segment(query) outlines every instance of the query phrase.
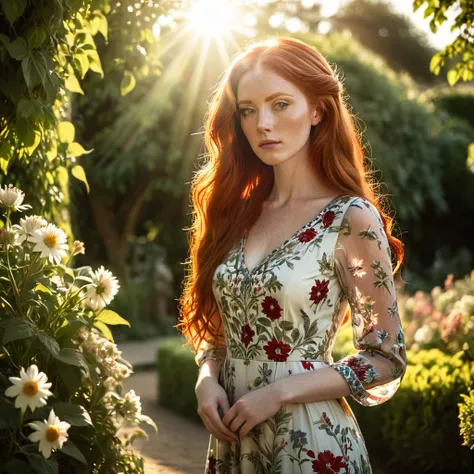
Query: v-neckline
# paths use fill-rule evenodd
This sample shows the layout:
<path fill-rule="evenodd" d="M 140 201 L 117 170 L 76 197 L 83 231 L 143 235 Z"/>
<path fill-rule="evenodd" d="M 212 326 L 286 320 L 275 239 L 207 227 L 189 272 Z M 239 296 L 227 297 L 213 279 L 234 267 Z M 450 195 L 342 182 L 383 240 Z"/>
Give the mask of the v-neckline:
<path fill-rule="evenodd" d="M 248 233 L 248 229 L 245 230 L 243 235 L 241 239 L 240 252 L 240 263 L 249 276 L 252 276 L 255 272 L 258 269 L 272 256 L 278 251 L 285 246 L 304 230 L 304 228 L 310 226 L 316 220 L 337 200 L 344 195 L 338 195 L 331 200 L 313 217 L 309 221 L 303 225 L 297 230 L 287 239 L 262 258 L 250 272 L 245 262 L 245 248 L 247 240 Z"/>

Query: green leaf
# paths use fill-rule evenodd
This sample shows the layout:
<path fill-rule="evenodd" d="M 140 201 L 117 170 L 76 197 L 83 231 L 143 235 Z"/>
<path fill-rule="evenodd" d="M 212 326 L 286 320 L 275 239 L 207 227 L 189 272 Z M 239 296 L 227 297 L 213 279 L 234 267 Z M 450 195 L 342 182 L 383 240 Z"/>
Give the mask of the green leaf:
<path fill-rule="evenodd" d="M 71 142 L 73 143 L 70 143 L 67 150 L 72 156 L 77 157 L 82 156 L 82 155 L 91 153 L 94 149 L 89 150 L 85 150 L 80 143 L 76 142 Z"/>
<path fill-rule="evenodd" d="M 5 345 L 10 342 L 31 337 L 35 335 L 35 331 L 33 325 L 25 319 L 20 318 L 16 318 L 9 321 L 6 326 L 3 338 L 3 344 Z"/>
<path fill-rule="evenodd" d="M 30 464 L 37 474 L 58 474 L 58 467 L 57 462 L 53 459 L 54 460 L 49 460 L 40 455 L 27 453 L 27 458 Z"/>
<path fill-rule="evenodd" d="M 60 82 L 59 78 L 55 72 L 47 75 L 44 82 L 43 81 L 43 86 L 46 92 L 47 96 L 47 100 L 52 104 L 56 98 L 58 94 L 60 87 Z"/>
<path fill-rule="evenodd" d="M 25 462 L 25 461 L 18 459 L 13 459 L 2 466 L 3 471 L 8 474 L 30 474 L 33 472 L 31 469 L 30 465 Z"/>
<path fill-rule="evenodd" d="M 280 324 L 280 326 L 283 330 L 288 331 L 293 329 L 293 322 L 289 321 L 281 321 Z"/>
<path fill-rule="evenodd" d="M 65 143 L 69 143 L 73 142 L 75 134 L 75 128 L 74 126 L 71 122 L 65 121 L 58 123 L 58 134 L 60 142 Z"/>
<path fill-rule="evenodd" d="M 90 19 L 90 31 L 92 35 L 93 36 L 94 36 L 98 33 L 100 25 L 101 20 L 99 15 L 96 15 Z"/>
<path fill-rule="evenodd" d="M 13 404 L 9 403 L 2 403 L 0 406 L 0 429 L 14 429 L 18 428 L 19 424 L 19 418 L 20 410 L 16 408 Z"/>
<path fill-rule="evenodd" d="M 40 47 L 44 42 L 46 38 L 46 31 L 39 27 L 35 27 L 28 31 L 26 35 L 29 49 L 32 50 Z"/>
<path fill-rule="evenodd" d="M 88 194 L 90 191 L 90 186 L 89 186 L 85 172 L 82 166 L 78 165 L 75 165 L 71 170 L 71 174 L 77 179 L 85 184 Z"/>
<path fill-rule="evenodd" d="M 107 43 L 108 39 L 108 21 L 106 16 L 101 14 L 100 16 L 101 20 L 100 22 L 99 31 L 102 35 Z"/>
<path fill-rule="evenodd" d="M 22 68 L 24 77 L 28 87 L 30 89 L 39 84 L 44 82 L 48 71 L 47 59 L 43 51 L 39 50 L 35 50 L 29 54 L 23 59 L 22 64 Z"/>
<path fill-rule="evenodd" d="M 105 309 L 100 313 L 96 319 L 96 321 L 100 321 L 109 325 L 125 325 L 130 327 L 130 323 L 115 312 L 110 310 Z"/>
<path fill-rule="evenodd" d="M 62 452 L 86 465 L 87 465 L 87 462 L 85 458 L 81 452 L 77 447 L 75 444 L 68 440 L 64 443 L 62 448 L 59 450 Z"/>
<path fill-rule="evenodd" d="M 120 87 L 121 95 L 124 96 L 126 95 L 133 90 L 136 84 L 136 80 L 134 74 L 128 71 L 125 71 L 124 76 L 122 79 Z"/>
<path fill-rule="evenodd" d="M 58 360 L 69 365 L 71 365 L 84 368 L 89 373 L 89 368 L 87 363 L 82 353 L 79 352 L 72 348 L 62 348 L 56 356 L 54 357 Z"/>
<path fill-rule="evenodd" d="M 94 49 L 90 49 L 92 50 L 86 50 L 86 53 L 89 59 L 89 69 L 99 74 L 103 79 L 104 75 L 100 58 L 96 50 Z"/>
<path fill-rule="evenodd" d="M 442 66 L 444 62 L 443 57 L 440 53 L 436 54 L 431 58 L 430 65 L 429 67 L 431 72 L 432 72 L 436 75 L 438 75 Z"/>
<path fill-rule="evenodd" d="M 72 92 L 77 93 L 84 95 L 84 91 L 83 91 L 77 78 L 74 74 L 70 74 L 67 79 L 66 78 L 65 85 L 66 89 Z"/>
<path fill-rule="evenodd" d="M 82 53 L 79 53 L 74 55 L 74 61 L 82 79 L 84 78 L 89 68 L 89 60 L 86 54 Z"/>
<path fill-rule="evenodd" d="M 459 71 L 455 68 L 452 69 L 451 68 L 447 74 L 447 79 L 450 86 L 453 86 L 458 81 L 459 77 Z"/>
<path fill-rule="evenodd" d="M 0 158 L 0 168 L 5 175 L 7 175 L 8 167 L 9 162 L 3 158 Z"/>
<path fill-rule="evenodd" d="M 90 415 L 84 407 L 80 405 L 66 402 L 59 402 L 53 405 L 55 414 L 62 420 L 66 421 L 74 426 L 84 426 L 93 425 Z"/>
<path fill-rule="evenodd" d="M 41 133 L 37 130 L 36 130 L 32 133 L 34 133 L 34 139 L 32 144 L 26 147 L 25 146 L 25 151 L 30 157 L 39 144 L 41 140 Z"/>
<path fill-rule="evenodd" d="M 35 108 L 33 103 L 34 102 L 30 100 L 22 97 L 18 103 L 17 110 L 17 116 L 20 117 L 28 118 L 31 114 L 35 112 Z"/>
<path fill-rule="evenodd" d="M 101 331 L 104 337 L 111 341 L 112 342 L 114 342 L 114 339 L 112 333 L 108 327 L 107 325 L 100 321 L 95 321 L 93 325 L 95 327 Z"/>
<path fill-rule="evenodd" d="M 13 59 L 20 60 L 24 59 L 28 53 L 28 48 L 27 43 L 25 39 L 21 37 L 17 37 L 15 40 L 5 45 L 10 55 Z"/>
<path fill-rule="evenodd" d="M 262 317 L 257 320 L 257 322 L 261 325 L 262 325 L 266 327 L 270 327 L 271 325 L 271 321 L 266 317 Z"/>
<path fill-rule="evenodd" d="M 59 343 L 53 338 L 44 332 L 42 331 L 37 331 L 37 336 L 40 341 L 44 346 L 51 354 L 53 357 L 57 357 L 59 353 L 60 349 Z"/>
<path fill-rule="evenodd" d="M 49 294 L 53 294 L 51 290 L 41 283 L 38 283 L 34 289 L 35 292 L 39 292 L 37 291 L 43 292 Z"/>
<path fill-rule="evenodd" d="M 28 119 L 22 118 L 18 118 L 15 125 L 16 130 L 21 142 L 26 147 L 32 146 L 35 142 L 36 138 L 35 135 L 36 129 L 34 125 Z"/>
<path fill-rule="evenodd" d="M 4 13 L 8 21 L 12 25 L 23 13 L 26 8 L 27 4 L 27 0 L 2 0 L 3 13 Z"/>
<path fill-rule="evenodd" d="M 470 171 L 474 173 L 474 143 L 470 143 L 468 147 L 468 154 L 466 162 L 467 166 L 468 167 Z"/>

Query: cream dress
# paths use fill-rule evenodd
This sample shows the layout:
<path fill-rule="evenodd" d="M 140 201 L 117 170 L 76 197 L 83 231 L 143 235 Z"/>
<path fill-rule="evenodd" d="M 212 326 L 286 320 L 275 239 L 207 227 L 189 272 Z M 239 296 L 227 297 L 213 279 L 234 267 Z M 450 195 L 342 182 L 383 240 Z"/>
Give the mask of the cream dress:
<path fill-rule="evenodd" d="M 342 376 L 349 386 L 352 398 L 366 407 L 382 404 L 395 394 L 405 373 L 406 357 L 403 332 L 398 311 L 389 246 L 377 208 L 364 198 L 351 196 L 338 196 L 305 225 L 269 254 L 250 272 L 245 266 L 243 252 L 245 246 L 246 232 L 216 269 L 213 280 L 213 289 L 222 322 L 221 334 L 225 344 L 218 345 L 209 340 L 195 353 L 198 366 L 209 358 L 221 361 L 220 383 L 227 392 L 230 406 L 249 391 L 257 390 L 279 379 L 330 366 Z M 221 442 L 211 435 L 204 473 L 254 474 L 372 473 L 369 457 L 361 430 L 345 398 L 319 402 L 284 405 L 274 416 L 256 426 L 238 442 Z M 331 354 L 333 345 L 348 305 L 351 309 L 351 322 L 356 353 L 334 362 Z"/>

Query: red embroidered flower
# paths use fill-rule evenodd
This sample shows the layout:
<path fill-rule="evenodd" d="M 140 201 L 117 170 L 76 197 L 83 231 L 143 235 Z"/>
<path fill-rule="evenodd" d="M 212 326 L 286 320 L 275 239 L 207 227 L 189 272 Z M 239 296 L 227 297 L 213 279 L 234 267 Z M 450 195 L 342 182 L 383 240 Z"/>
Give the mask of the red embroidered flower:
<path fill-rule="evenodd" d="M 302 361 L 302 365 L 305 370 L 313 370 L 314 368 L 313 364 L 310 362 L 306 361 Z"/>
<path fill-rule="evenodd" d="M 252 340 L 255 334 L 255 330 L 254 332 L 248 323 L 246 325 L 242 327 L 241 340 L 245 346 L 247 348 L 249 344 Z"/>
<path fill-rule="evenodd" d="M 277 340 L 273 338 L 263 347 L 267 355 L 268 359 L 278 362 L 284 362 L 286 361 L 291 350 L 290 345 Z"/>
<path fill-rule="evenodd" d="M 370 383 L 373 379 L 373 374 L 368 373 L 372 368 L 371 364 L 366 363 L 361 359 L 353 356 L 348 358 L 345 362 L 355 373 L 359 379 L 363 382 Z"/>
<path fill-rule="evenodd" d="M 328 291 L 329 280 L 324 280 L 320 281 L 319 279 L 315 280 L 315 285 L 311 288 L 310 299 L 311 300 L 318 304 L 323 300 L 324 300 L 327 295 Z"/>
<path fill-rule="evenodd" d="M 323 215 L 322 222 L 323 228 L 327 228 L 328 227 L 333 223 L 335 216 L 335 215 L 334 211 L 328 211 Z"/>
<path fill-rule="evenodd" d="M 302 242 L 304 243 L 309 242 L 314 239 L 317 235 L 317 232 L 312 228 L 310 228 L 298 234 L 298 239 Z"/>
<path fill-rule="evenodd" d="M 322 417 L 328 426 L 332 429 L 333 427 L 333 425 L 330 419 L 327 415 L 326 412 L 323 412 L 322 415 Z"/>
<path fill-rule="evenodd" d="M 335 456 L 330 450 L 326 450 L 323 452 L 318 454 L 318 459 L 312 462 L 313 473 L 314 472 L 321 474 L 332 474 L 339 473 L 342 468 L 347 469 L 347 464 L 343 460 L 343 456 Z"/>
<path fill-rule="evenodd" d="M 281 317 L 282 308 L 280 306 L 277 299 L 270 296 L 266 296 L 262 302 L 262 310 L 265 315 L 271 320 L 275 320 Z"/>
<path fill-rule="evenodd" d="M 307 453 L 306 454 L 310 457 L 314 459 L 315 457 L 315 455 L 313 451 L 311 450 L 307 450 Z"/>

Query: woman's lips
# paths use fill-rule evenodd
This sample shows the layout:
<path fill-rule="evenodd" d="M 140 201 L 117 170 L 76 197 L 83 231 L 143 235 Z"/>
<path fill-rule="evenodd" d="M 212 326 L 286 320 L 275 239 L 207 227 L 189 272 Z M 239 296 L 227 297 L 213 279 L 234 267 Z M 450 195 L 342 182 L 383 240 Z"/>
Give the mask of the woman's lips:
<path fill-rule="evenodd" d="M 279 145 L 282 142 L 273 142 L 271 143 L 260 145 L 261 148 L 268 149 L 272 149 Z"/>

